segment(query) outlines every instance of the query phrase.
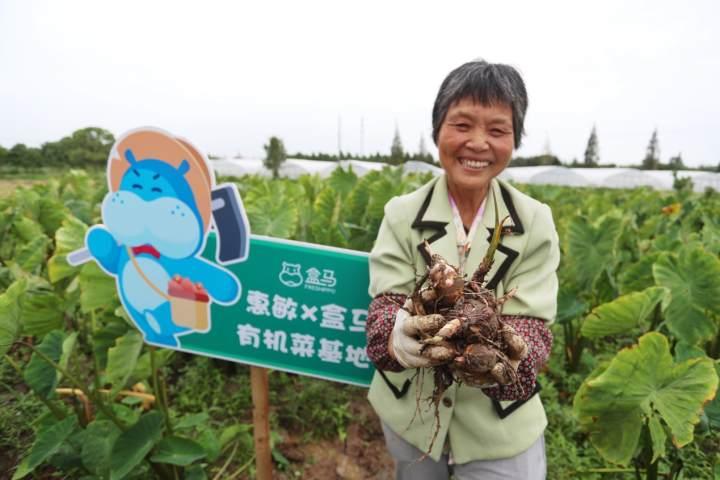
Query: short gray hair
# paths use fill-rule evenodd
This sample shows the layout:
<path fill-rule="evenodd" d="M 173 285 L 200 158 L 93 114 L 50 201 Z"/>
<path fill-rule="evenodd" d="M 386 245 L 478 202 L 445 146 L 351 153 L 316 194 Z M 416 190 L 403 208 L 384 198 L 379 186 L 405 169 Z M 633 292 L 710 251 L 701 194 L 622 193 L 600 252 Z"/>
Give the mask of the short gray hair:
<path fill-rule="evenodd" d="M 518 71 L 511 66 L 502 64 L 491 64 L 483 60 L 476 60 L 462 65 L 450 72 L 441 85 L 434 104 L 432 114 L 433 140 L 437 145 L 439 131 L 451 106 L 468 97 L 483 105 L 500 104 L 507 104 L 511 109 L 515 148 L 520 146 L 521 138 L 524 133 L 524 119 L 528 104 L 527 93 L 524 82 Z"/>

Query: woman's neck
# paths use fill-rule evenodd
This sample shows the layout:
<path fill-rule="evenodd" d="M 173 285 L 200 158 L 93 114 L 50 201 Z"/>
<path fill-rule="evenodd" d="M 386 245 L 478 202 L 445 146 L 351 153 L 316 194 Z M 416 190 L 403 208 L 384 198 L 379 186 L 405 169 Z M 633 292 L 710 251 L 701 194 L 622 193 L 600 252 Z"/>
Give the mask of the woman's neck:
<path fill-rule="evenodd" d="M 448 183 L 448 190 L 456 205 L 460 214 L 463 224 L 468 228 L 472 223 L 478 210 L 484 201 L 488 191 L 488 186 L 481 190 L 479 189 L 462 189 Z"/>

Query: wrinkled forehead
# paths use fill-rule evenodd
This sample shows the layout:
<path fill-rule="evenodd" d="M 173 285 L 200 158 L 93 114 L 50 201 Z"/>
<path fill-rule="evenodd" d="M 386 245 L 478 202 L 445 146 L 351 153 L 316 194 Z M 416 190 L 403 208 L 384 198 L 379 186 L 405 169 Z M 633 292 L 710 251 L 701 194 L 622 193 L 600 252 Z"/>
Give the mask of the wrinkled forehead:
<path fill-rule="evenodd" d="M 512 126 L 513 118 L 512 106 L 504 102 L 497 101 L 493 102 L 482 102 L 481 100 L 470 97 L 464 97 L 450 105 L 443 121 L 459 118 L 466 117 L 470 119 L 475 119 L 480 116 L 486 121 L 490 121 L 493 123 L 506 123 Z"/>
<path fill-rule="evenodd" d="M 504 100 L 497 98 L 467 95 L 456 100 L 451 103 L 448 108 L 448 111 L 461 106 L 479 106 L 487 108 L 491 108 L 506 111 L 512 116 L 512 105 Z"/>

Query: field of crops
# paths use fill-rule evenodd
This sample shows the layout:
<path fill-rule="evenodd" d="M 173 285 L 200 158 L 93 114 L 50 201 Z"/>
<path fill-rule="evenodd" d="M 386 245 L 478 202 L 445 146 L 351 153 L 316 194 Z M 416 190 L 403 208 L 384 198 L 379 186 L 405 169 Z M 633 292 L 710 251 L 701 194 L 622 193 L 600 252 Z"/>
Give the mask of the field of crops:
<path fill-rule="evenodd" d="M 55 473 L 82 479 L 159 478 L 253 478 L 252 412 L 248 370 L 245 366 L 148 347 L 128 323 L 116 297 L 114 281 L 92 263 L 74 269 L 63 260 L 66 253 L 82 246 L 86 227 L 99 222 L 99 204 L 106 192 L 103 177 L 72 170 L 56 178 L 0 196 L 0 454 L 0 478 L 50 478 Z M 720 402 L 715 398 L 720 367 L 720 195 L 713 191 L 697 194 L 683 184 L 668 192 L 525 186 L 519 188 L 551 206 L 561 240 L 560 295 L 552 357 L 540 380 L 549 422 L 546 438 L 549 478 L 619 479 L 624 478 L 712 479 L 720 476 Z M 346 478 L 388 478 L 388 462 L 377 420 L 367 404 L 364 389 L 272 371 L 271 388 L 273 460 L 281 478 L 331 478 L 339 472 Z M 383 206 L 391 197 L 417 188 L 431 178 L 388 169 L 361 177 L 339 169 L 326 180 L 308 176 L 293 180 L 273 180 L 257 177 L 235 178 L 249 217 L 253 233 L 369 251 L 383 216 Z"/>

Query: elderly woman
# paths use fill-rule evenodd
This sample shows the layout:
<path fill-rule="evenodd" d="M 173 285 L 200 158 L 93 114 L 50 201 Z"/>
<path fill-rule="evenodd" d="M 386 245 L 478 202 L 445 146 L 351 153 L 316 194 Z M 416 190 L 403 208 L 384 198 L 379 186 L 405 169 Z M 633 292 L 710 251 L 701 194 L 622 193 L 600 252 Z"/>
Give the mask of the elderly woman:
<path fill-rule="evenodd" d="M 370 293 L 373 298 L 367 321 L 368 353 L 377 368 L 368 397 L 381 419 L 389 451 L 396 461 L 396 479 L 455 479 L 544 479 L 546 470 L 543 432 L 547 422 L 535 376 L 550 354 L 552 337 L 547 325 L 555 318 L 558 281 L 555 273 L 559 262 L 558 240 L 550 208 L 495 178 L 507 167 L 513 151 L 520 143 L 528 100 L 523 80 L 513 67 L 474 60 L 453 70 L 441 85 L 432 111 L 433 135 L 445 173 L 413 192 L 390 200 L 370 258 Z M 431 361 L 420 353 L 420 342 L 403 328 L 409 314 L 400 308 L 428 266 L 420 247 L 426 239 L 433 250 L 471 276 L 483 258 L 496 222 L 494 203 L 498 208 L 500 219 L 508 217 L 486 286 L 499 296 L 516 287 L 518 292 L 503 306 L 503 319 L 525 338 L 530 353 L 518 364 L 519 383 L 507 386 L 490 384 L 477 387 L 455 384 L 446 391 L 441 402 L 439 435 L 426 457 L 435 425 L 434 411 L 425 400 L 432 395 L 433 379 L 428 371 L 421 382 L 415 380 L 418 369 L 432 367 Z"/>

